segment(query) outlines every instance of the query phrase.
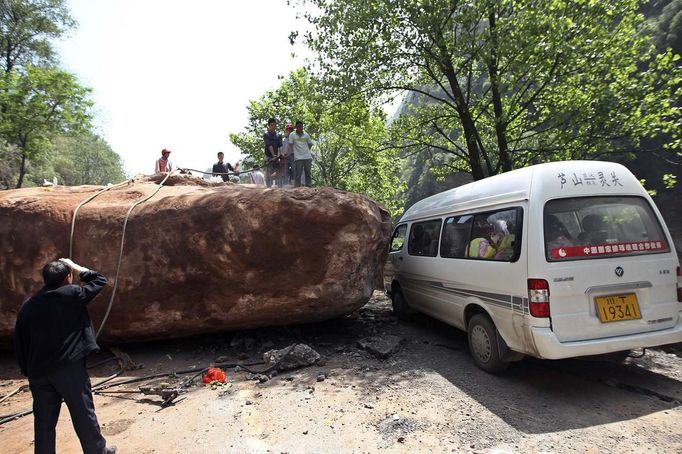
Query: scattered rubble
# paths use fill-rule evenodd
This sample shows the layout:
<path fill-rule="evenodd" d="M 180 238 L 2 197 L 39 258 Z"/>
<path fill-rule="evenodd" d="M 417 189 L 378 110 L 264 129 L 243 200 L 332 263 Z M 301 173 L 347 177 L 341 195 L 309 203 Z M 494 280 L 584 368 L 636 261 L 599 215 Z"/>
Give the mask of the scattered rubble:
<path fill-rule="evenodd" d="M 377 428 L 382 435 L 386 436 L 399 435 L 404 439 L 404 435 L 414 432 L 422 428 L 424 424 L 421 424 L 415 420 L 408 418 L 402 418 L 399 414 L 394 414 L 388 416 L 377 424 Z"/>
<path fill-rule="evenodd" d="M 263 354 L 263 359 L 266 364 L 273 366 L 276 364 L 276 370 L 283 371 L 296 369 L 313 365 L 321 359 L 321 355 L 309 346 L 305 344 L 295 344 L 286 348 L 278 350 L 269 350 Z"/>
<path fill-rule="evenodd" d="M 383 336 L 375 336 L 366 338 L 359 340 L 357 344 L 359 348 L 367 351 L 378 358 L 382 359 L 386 359 L 396 352 L 400 344 L 403 340 L 403 338 L 392 335 L 385 335 Z"/>

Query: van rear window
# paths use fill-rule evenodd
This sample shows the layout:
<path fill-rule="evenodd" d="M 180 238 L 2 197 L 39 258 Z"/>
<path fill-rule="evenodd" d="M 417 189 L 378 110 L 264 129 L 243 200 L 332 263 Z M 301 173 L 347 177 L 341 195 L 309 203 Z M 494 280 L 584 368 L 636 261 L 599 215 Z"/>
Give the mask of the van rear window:
<path fill-rule="evenodd" d="M 585 197 L 558 199 L 547 202 L 544 211 L 544 238 L 547 261 L 560 261 L 632 255 L 641 255 L 666 252 L 671 250 L 658 220 L 648 201 L 642 197 L 628 196 L 608 196 L 604 197 Z"/>

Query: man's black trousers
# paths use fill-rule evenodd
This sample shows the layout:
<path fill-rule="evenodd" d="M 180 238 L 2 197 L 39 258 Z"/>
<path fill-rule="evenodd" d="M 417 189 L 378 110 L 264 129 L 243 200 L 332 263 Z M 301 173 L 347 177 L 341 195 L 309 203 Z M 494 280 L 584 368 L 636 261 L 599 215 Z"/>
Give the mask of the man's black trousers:
<path fill-rule="evenodd" d="M 86 369 L 85 358 L 72 364 L 49 373 L 44 377 L 28 379 L 33 397 L 35 454 L 55 454 L 56 425 L 59 417 L 62 399 L 67 404 L 73 425 L 85 454 L 101 454 L 105 451 L 106 443 L 101 433 L 95 413 L 89 377 Z"/>

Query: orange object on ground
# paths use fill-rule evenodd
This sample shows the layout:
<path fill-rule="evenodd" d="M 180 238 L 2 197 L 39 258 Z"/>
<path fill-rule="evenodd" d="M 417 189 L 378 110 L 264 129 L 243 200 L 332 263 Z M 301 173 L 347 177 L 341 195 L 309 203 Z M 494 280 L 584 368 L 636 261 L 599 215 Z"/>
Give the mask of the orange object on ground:
<path fill-rule="evenodd" d="M 208 384 L 214 381 L 220 382 L 221 383 L 225 383 L 226 379 L 226 373 L 222 369 L 218 368 L 209 368 L 207 372 L 203 375 L 202 381 L 204 384 Z"/>

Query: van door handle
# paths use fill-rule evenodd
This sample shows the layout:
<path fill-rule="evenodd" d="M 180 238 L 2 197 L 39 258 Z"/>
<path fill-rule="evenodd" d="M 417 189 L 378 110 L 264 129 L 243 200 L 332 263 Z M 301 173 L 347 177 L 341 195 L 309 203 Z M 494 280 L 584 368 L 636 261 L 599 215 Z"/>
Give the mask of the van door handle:
<path fill-rule="evenodd" d="M 397 258 L 402 261 L 403 259 L 403 257 L 401 256 Z"/>

